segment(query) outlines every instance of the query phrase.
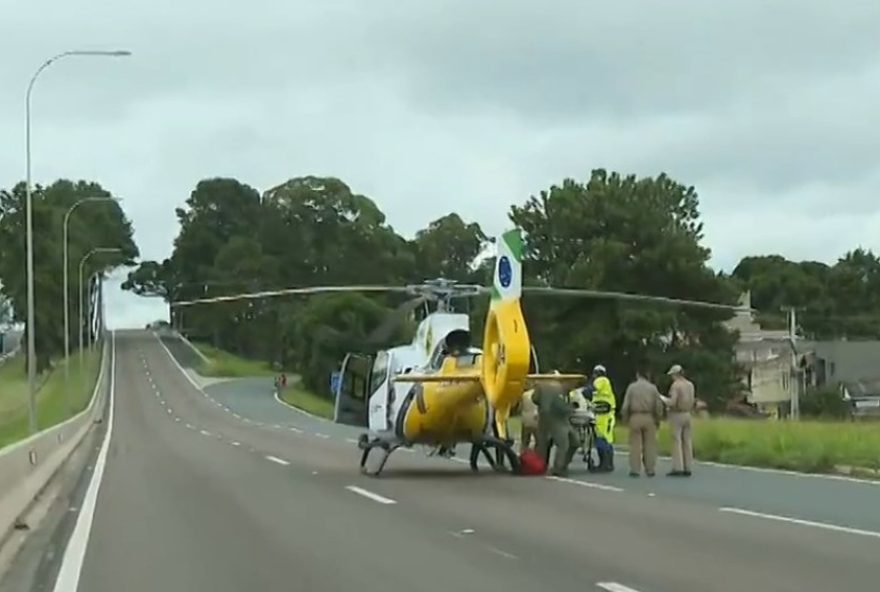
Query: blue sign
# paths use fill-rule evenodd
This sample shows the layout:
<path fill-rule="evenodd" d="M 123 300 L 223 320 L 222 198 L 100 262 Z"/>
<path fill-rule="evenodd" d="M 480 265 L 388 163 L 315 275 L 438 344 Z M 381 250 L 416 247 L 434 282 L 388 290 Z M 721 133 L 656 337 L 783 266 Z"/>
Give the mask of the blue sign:
<path fill-rule="evenodd" d="M 503 256 L 499 259 L 498 270 L 498 278 L 500 283 L 503 288 L 507 288 L 511 285 L 513 272 L 511 264 L 507 256 Z"/>
<path fill-rule="evenodd" d="M 341 371 L 333 371 L 330 376 L 330 388 L 334 398 L 338 395 L 338 391 L 340 387 L 341 383 Z"/>

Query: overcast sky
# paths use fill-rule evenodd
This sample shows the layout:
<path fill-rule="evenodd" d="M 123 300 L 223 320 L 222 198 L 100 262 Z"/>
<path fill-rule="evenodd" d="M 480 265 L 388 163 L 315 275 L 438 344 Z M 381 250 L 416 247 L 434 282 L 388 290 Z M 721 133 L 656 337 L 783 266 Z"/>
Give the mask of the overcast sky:
<path fill-rule="evenodd" d="M 40 77 L 33 99 L 33 176 L 38 183 L 62 177 L 96 179 L 124 199 L 143 257 L 164 259 L 178 230 L 173 211 L 203 176 L 233 176 L 262 190 L 300 174 L 334 175 L 376 200 L 397 230 L 407 235 L 453 209 L 493 233 L 503 229 L 507 207 L 568 176 L 584 179 L 596 166 L 649 176 L 663 171 L 698 189 L 714 266 L 729 269 L 745 254 L 777 252 L 788 257 L 829 261 L 858 244 L 880 250 L 880 0 L 593 1 L 457 0 L 150 0 L 0 0 L 0 186 L 9 187 L 24 176 L 24 92 L 30 75 L 46 57 L 68 49 L 130 49 L 130 59 L 72 58 L 53 66 Z M 113 286 L 108 295 L 108 315 L 113 326 L 136 325 L 166 313 L 161 303 L 126 295 Z"/>

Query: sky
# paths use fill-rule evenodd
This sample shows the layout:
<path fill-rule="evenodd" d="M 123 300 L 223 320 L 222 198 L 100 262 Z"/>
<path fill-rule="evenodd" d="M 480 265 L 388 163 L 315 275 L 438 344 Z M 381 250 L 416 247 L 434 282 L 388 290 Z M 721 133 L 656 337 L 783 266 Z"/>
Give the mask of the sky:
<path fill-rule="evenodd" d="M 729 270 L 746 254 L 773 254 L 831 262 L 856 245 L 880 250 L 880 133 L 880 3 L 875 0 L 740 0 L 733 2 L 630 0 L 624 2 L 492 0 L 271 0 L 155 0 L 135 3 L 104 0 L 0 0 L 0 186 L 9 187 L 24 177 L 24 95 L 30 75 L 48 57 L 70 49 L 131 50 L 129 58 L 67 58 L 52 65 L 38 78 L 32 101 L 33 181 L 48 183 L 60 177 L 95 179 L 121 197 L 144 259 L 167 258 L 178 230 L 174 213 L 202 177 L 233 176 L 263 191 L 300 174 L 333 175 L 375 200 L 398 232 L 408 235 L 451 210 L 480 223 L 489 234 L 505 229 L 507 208 L 568 177 L 586 180 L 594 167 L 646 176 L 664 172 L 698 190 L 713 267 Z M 136 326 L 167 315 L 164 304 L 119 291 L 124 273 L 117 273 L 106 294 L 110 327 Z"/>

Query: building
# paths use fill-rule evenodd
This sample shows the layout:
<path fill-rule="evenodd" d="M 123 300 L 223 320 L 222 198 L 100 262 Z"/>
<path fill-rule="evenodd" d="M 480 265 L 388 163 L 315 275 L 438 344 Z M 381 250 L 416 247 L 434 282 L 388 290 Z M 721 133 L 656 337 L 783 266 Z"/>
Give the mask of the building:
<path fill-rule="evenodd" d="M 852 405 L 852 413 L 854 417 L 880 416 L 880 340 L 866 340 L 854 341 L 841 340 L 808 342 L 803 344 L 803 362 L 806 384 L 812 387 L 838 386 L 842 397 Z"/>
<path fill-rule="evenodd" d="M 735 348 L 736 361 L 746 370 L 743 379 L 746 402 L 752 405 L 760 411 L 778 417 L 788 416 L 791 411 L 792 402 L 801 387 L 796 365 L 797 355 L 788 330 L 765 330 L 757 323 L 751 310 L 742 310 L 726 323 L 727 329 L 739 332 L 739 340 Z M 751 309 L 750 291 L 741 296 L 740 305 Z"/>

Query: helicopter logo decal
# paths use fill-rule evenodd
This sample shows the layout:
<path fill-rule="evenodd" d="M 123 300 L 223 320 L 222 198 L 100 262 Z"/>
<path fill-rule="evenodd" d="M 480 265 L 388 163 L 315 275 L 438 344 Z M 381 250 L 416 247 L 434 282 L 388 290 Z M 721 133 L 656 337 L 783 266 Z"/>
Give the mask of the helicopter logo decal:
<path fill-rule="evenodd" d="M 506 289 L 511 285 L 513 277 L 513 270 L 509 258 L 506 256 L 501 256 L 498 263 L 498 278 L 502 287 Z"/>

